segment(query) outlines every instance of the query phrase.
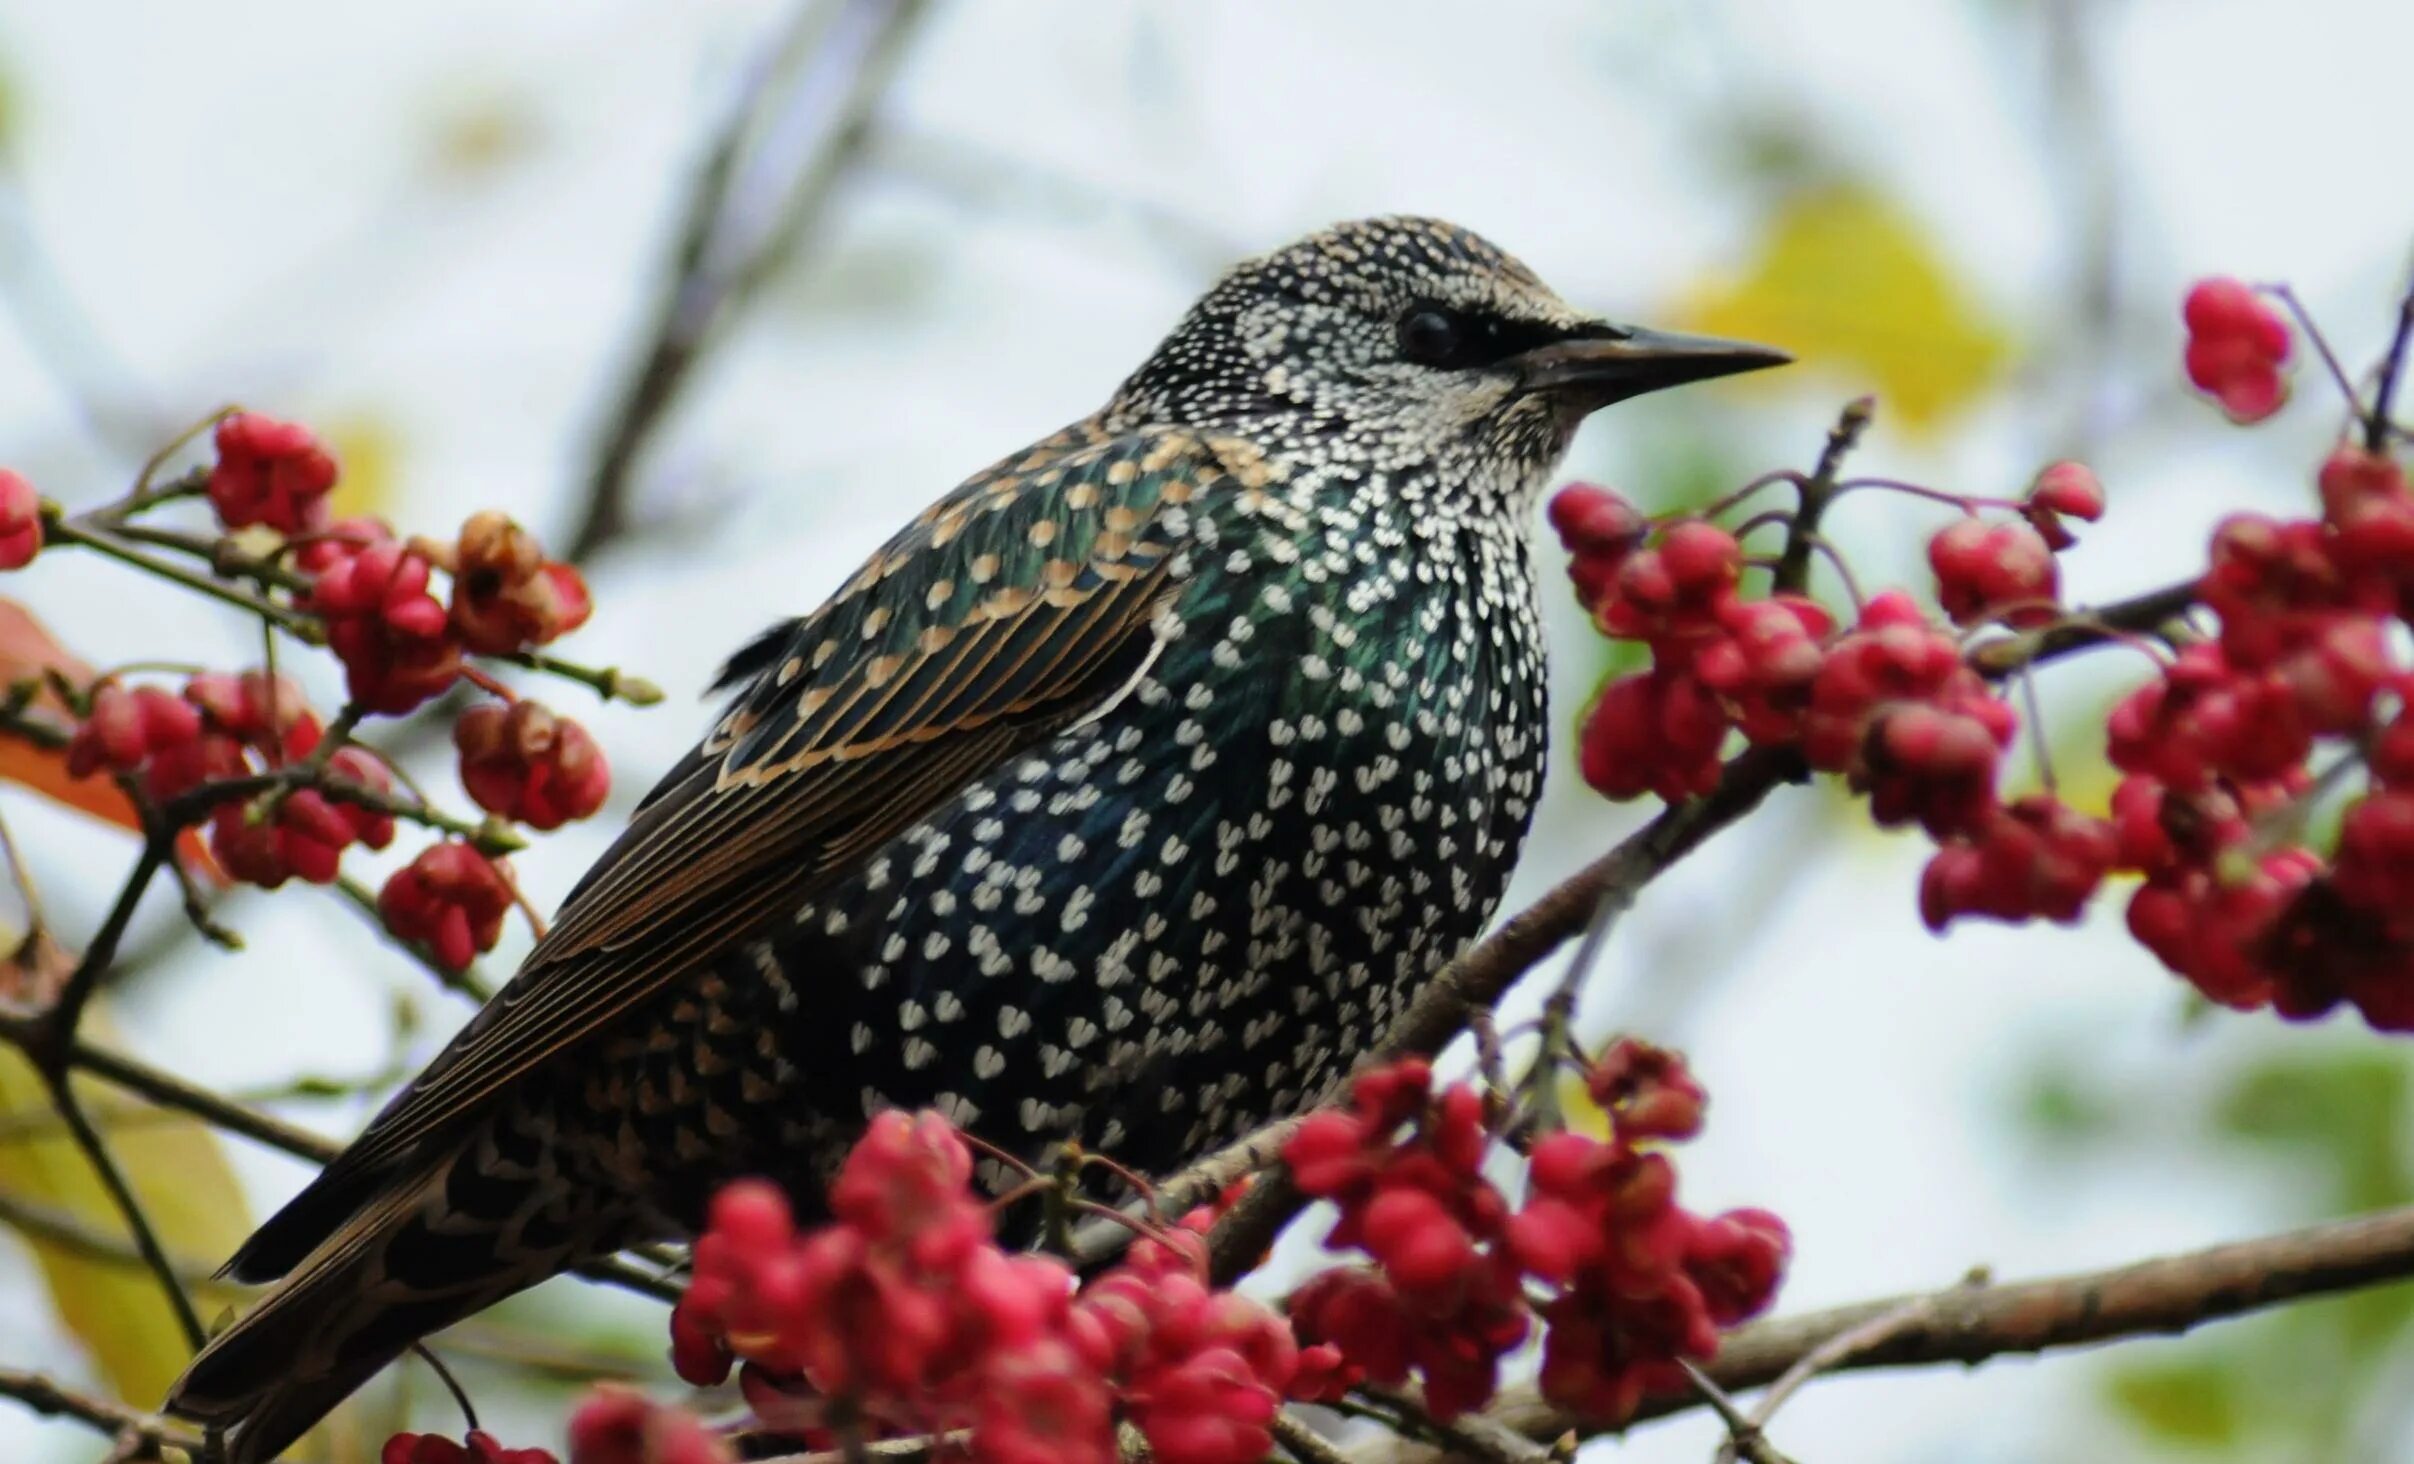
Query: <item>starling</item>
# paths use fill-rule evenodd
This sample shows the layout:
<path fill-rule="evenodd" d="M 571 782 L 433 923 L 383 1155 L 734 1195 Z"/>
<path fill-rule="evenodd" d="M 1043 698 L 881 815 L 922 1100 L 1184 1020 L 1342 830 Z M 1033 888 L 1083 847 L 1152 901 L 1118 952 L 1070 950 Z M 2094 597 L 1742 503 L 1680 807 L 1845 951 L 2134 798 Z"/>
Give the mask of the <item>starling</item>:
<path fill-rule="evenodd" d="M 1340 225 L 1232 269 L 1099 412 L 977 474 L 908 524 L 820 609 L 759 635 L 721 673 L 727 712 L 651 792 L 508 985 L 312 1184 L 257 1230 L 226 1270 L 274 1288 L 193 1362 L 168 1407 L 226 1432 L 233 1464 L 267 1461 L 414 1340 L 560 1271 L 634 1243 L 693 1234 L 715 1188 L 742 1174 L 772 1177 L 804 1215 L 871 1112 L 933 1106 L 973 1133 L 1027 1155 L 1068 1137 L 1157 1173 L 1326 1095 L 1419 987 L 1486 925 L 1510 875 L 1542 782 L 1548 716 L 1529 523 L 1537 494 L 1586 414 L 1638 393 L 1784 362 L 1774 350 L 1617 326 L 1575 311 L 1518 261 L 1461 227 L 1394 217 Z"/>

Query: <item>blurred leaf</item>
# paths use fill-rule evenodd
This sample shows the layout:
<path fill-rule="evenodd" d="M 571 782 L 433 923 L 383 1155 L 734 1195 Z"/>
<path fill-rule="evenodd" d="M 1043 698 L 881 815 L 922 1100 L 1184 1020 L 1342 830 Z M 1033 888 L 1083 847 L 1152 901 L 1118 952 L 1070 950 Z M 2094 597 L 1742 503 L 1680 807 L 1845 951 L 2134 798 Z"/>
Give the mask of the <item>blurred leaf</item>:
<path fill-rule="evenodd" d="M 1583 1078 L 1576 1073 L 1563 1073 L 1558 1080 L 1558 1099 L 1565 1125 L 1569 1130 L 1600 1140 L 1609 1138 L 1610 1126 L 1608 1114 L 1592 1097 Z"/>
<path fill-rule="evenodd" d="M 19 738 L 0 736 L 0 781 L 15 782 L 54 801 L 130 831 L 140 832 L 140 821 L 132 805 L 113 780 L 106 777 L 75 778 L 69 775 L 64 752 L 42 748 Z M 0 596 L 0 688 L 53 673 L 77 688 L 93 681 L 95 669 L 65 648 L 29 610 L 12 600 Z M 178 839 L 179 856 L 188 867 L 223 882 L 197 831 L 188 831 Z M 28 713 L 48 716 L 64 729 L 71 719 L 56 695 L 46 686 L 28 706 Z"/>
<path fill-rule="evenodd" d="M 2227 1358 L 2127 1360 L 2110 1370 L 2105 1384 L 2109 1402 L 2132 1426 L 2160 1442 L 2203 1448 L 2227 1446 L 2240 1438 L 2243 1420 L 2242 1390 L 2236 1369 Z"/>
<path fill-rule="evenodd" d="M 490 91 L 456 99 L 438 111 L 431 134 L 428 158 L 429 172 L 443 182 L 476 182 L 513 165 L 535 153 L 543 135 L 534 110 L 523 97 L 499 91 Z"/>
<path fill-rule="evenodd" d="M 2249 1067 L 2221 1099 L 2214 1118 L 2224 1136 L 2280 1147 L 2293 1158 L 2316 1164 L 2330 1183 L 2318 1207 L 2324 1212 L 2357 1211 L 2404 1203 L 2414 1187 L 2405 1163 L 2407 1068 L 2393 1049 L 2358 1048 L 2322 1053 L 2287 1052 Z"/>
<path fill-rule="evenodd" d="M 1868 188 L 1828 184 L 1796 192 L 1777 208 L 1751 265 L 1735 280 L 1708 280 L 1697 287 L 1684 315 L 1689 328 L 1784 346 L 1813 363 L 1842 368 L 1873 381 L 1889 419 L 1916 430 L 1931 427 L 1985 393 L 2000 376 L 2007 352 L 2003 333 L 1958 278 L 1930 235 L 1908 213 Z"/>
<path fill-rule="evenodd" d="M 2119 1111 L 2074 1065 L 2058 1060 L 2031 1073 L 2023 1088 L 2018 1114 L 2025 1127 L 2042 1137 L 2065 1142 L 2088 1142 L 2108 1136 L 2118 1127 Z"/>
<path fill-rule="evenodd" d="M 171 1256 L 216 1258 L 231 1251 L 250 1230 L 246 1202 L 215 1136 L 196 1119 L 129 1104 L 110 1091 L 78 1085 L 88 1109 L 111 1115 L 102 1126 L 115 1156 L 146 1211 L 163 1246 Z M 82 1341 L 114 1394 L 141 1406 L 154 1406 L 189 1359 L 183 1333 L 158 1281 L 147 1269 L 27 1238 L 54 1305 L 66 1326 Z M 80 1220 L 101 1236 L 131 1239 L 105 1189 L 76 1143 L 62 1128 L 38 1127 L 0 1136 L 0 1191 Z M 33 1068 L 15 1051 L 0 1051 L 0 1116 L 49 1113 L 47 1088 Z M 39 983 L 54 984 L 73 960 L 47 941 L 25 947 L 43 954 L 46 969 L 19 973 Z M 108 1043 L 107 1015 L 96 1006 L 83 1019 L 87 1036 Z"/>
<path fill-rule="evenodd" d="M 330 508 L 336 517 L 369 516 L 392 517 L 400 501 L 400 462 L 403 450 L 400 432 L 387 417 L 373 413 L 363 413 L 332 419 L 323 433 L 329 449 L 340 466 L 340 477 L 330 497 Z"/>

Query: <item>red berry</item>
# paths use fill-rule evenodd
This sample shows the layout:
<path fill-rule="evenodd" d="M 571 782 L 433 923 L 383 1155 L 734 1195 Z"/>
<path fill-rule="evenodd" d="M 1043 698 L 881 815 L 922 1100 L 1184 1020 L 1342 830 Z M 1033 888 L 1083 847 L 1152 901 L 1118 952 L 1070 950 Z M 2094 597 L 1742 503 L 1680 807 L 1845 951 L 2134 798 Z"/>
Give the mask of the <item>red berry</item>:
<path fill-rule="evenodd" d="M 454 740 L 460 754 L 462 783 L 481 807 L 541 830 L 555 829 L 568 820 L 590 816 L 602 806 L 610 787 L 609 767 L 602 752 L 582 726 L 530 700 L 508 704 L 487 703 L 469 708 L 455 725 Z"/>
<path fill-rule="evenodd" d="M 40 497 L 28 480 L 14 471 L 0 467 L 0 570 L 19 569 L 31 562 L 43 547 L 44 535 Z"/>
<path fill-rule="evenodd" d="M 209 476 L 207 493 L 222 523 L 230 529 L 262 524 L 290 536 L 317 528 L 326 515 L 325 497 L 337 479 L 337 465 L 307 428 L 254 413 L 240 413 L 222 420 L 214 430 L 218 459 Z"/>
<path fill-rule="evenodd" d="M 1938 582 L 1940 604 L 1956 623 L 1967 625 L 2000 618 L 2017 628 L 2049 623 L 2059 614 L 2052 602 L 2058 597 L 2058 566 L 2046 541 L 2034 527 L 2022 521 L 1991 523 L 1964 517 L 1931 538 L 1927 555 Z"/>
<path fill-rule="evenodd" d="M 2242 283 L 2235 279 L 2219 278 L 2200 281 L 2187 295 L 2182 312 L 2190 334 L 2184 358 L 2191 383 L 2218 400 L 2232 419 L 2246 424 L 2270 416 L 2286 401 L 2287 384 L 2279 369 L 2288 358 L 2291 342 L 2286 322 Z"/>
<path fill-rule="evenodd" d="M 548 560 L 535 538 L 505 515 L 489 509 L 465 521 L 454 550 L 454 586 L 450 612 L 452 627 L 465 647 L 484 654 L 509 654 L 547 643 L 583 624 L 592 612 L 592 602 L 582 576 L 573 566 Z"/>
<path fill-rule="evenodd" d="M 400 939 L 421 943 L 438 963 L 454 971 L 466 969 L 478 952 L 492 950 L 499 940 L 503 921 L 514 900 L 511 886 L 493 861 L 466 843 L 455 840 L 433 845 L 388 879 L 379 895 L 379 912 L 388 930 Z"/>

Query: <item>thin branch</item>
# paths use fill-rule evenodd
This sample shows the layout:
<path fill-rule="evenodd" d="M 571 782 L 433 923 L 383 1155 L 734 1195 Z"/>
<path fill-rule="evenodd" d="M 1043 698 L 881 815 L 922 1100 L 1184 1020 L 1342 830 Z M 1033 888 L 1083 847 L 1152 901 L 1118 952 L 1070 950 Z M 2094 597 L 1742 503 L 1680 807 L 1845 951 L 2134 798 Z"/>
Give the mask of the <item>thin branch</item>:
<path fill-rule="evenodd" d="M 1929 1318 L 1935 1304 L 1933 1295 L 1921 1295 L 1856 1327 L 1840 1332 L 1808 1351 L 1770 1386 L 1746 1420 L 1755 1431 L 1764 1431 L 1776 1413 L 1797 1391 L 1818 1375 L 1891 1338 L 1896 1332 Z M 1712 1464 L 1732 1464 L 1736 1456 L 1732 1436 L 1713 1458 Z M 1983 1269 L 1974 1269 L 1961 1283 L 1964 1288 L 1983 1286 L 1989 1278 Z"/>
<path fill-rule="evenodd" d="M 1719 1417 L 1726 1430 L 1726 1437 L 1719 1452 L 1721 1464 L 1738 1453 L 1750 1464 L 1793 1464 L 1763 1436 L 1757 1424 L 1744 1415 L 1724 1389 L 1692 1362 L 1680 1359 L 1679 1364 L 1692 1384 L 1698 1398 Z"/>
<path fill-rule="evenodd" d="M 1837 482 L 1844 460 L 1872 424 L 1875 399 L 1865 396 L 1849 401 L 1830 430 L 1816 467 L 1808 478 L 1794 478 L 1799 502 L 1788 531 L 1788 538 L 1773 573 L 1772 588 L 1775 593 L 1800 594 L 1806 592 L 1812 554 L 1821 517 L 1837 491 Z"/>
<path fill-rule="evenodd" d="M 1268 1426 L 1278 1444 L 1300 1464 L 1348 1464 L 1347 1457 L 1337 1446 L 1286 1410 L 1276 1413 Z"/>
<path fill-rule="evenodd" d="M 87 1117 L 66 1071 L 45 1072 L 53 1104 L 119 1212 L 136 1247 L 160 1283 L 189 1347 L 198 1353 L 208 1336 L 177 1271 L 150 1221 L 147 1212 L 108 1147 L 105 1139 Z"/>
<path fill-rule="evenodd" d="M 582 562 L 628 530 L 634 469 L 653 434 L 738 311 L 821 218 L 838 184 L 858 160 L 879 106 L 927 0 L 843 0 L 830 15 L 804 6 L 769 55 L 752 70 L 689 188 L 668 280 L 640 348 L 604 416 L 579 520 L 568 540 L 568 558 Z"/>
<path fill-rule="evenodd" d="M 2414 280 L 2410 280 L 2399 307 L 2398 318 L 2391 342 L 2383 359 L 2374 400 L 2364 423 L 2365 448 L 2369 453 L 2380 454 L 2387 450 L 2395 392 L 2402 379 L 2410 351 L 2414 351 Z"/>
<path fill-rule="evenodd" d="M 113 1439 L 130 1430 L 148 1442 L 173 1446 L 198 1456 L 203 1443 L 197 1434 L 114 1401 L 72 1390 L 38 1373 L 0 1366 L 0 1395 L 15 1399 L 39 1414 L 76 1420 Z"/>

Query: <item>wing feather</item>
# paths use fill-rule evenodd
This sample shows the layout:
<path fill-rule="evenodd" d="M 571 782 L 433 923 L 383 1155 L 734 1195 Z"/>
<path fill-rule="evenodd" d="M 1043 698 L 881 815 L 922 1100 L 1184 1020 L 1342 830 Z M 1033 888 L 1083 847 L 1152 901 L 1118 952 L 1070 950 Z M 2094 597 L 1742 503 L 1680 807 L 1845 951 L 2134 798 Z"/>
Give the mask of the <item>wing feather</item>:
<path fill-rule="evenodd" d="M 671 774 L 578 888 L 512 983 L 371 1126 L 324 1178 L 337 1181 L 392 1162 L 457 1126 L 513 1080 L 587 1038 L 684 974 L 773 927 L 852 861 L 899 833 L 952 791 L 1118 696 L 1156 650 L 1155 622 L 1175 584 L 1176 557 L 1163 516 L 1226 475 L 1212 446 L 1177 433 L 1149 432 L 1062 451 L 1052 472 L 996 470 L 963 486 L 885 548 L 824 608 L 742 653 L 753 679 L 710 738 Z"/>

